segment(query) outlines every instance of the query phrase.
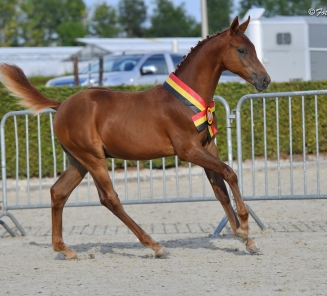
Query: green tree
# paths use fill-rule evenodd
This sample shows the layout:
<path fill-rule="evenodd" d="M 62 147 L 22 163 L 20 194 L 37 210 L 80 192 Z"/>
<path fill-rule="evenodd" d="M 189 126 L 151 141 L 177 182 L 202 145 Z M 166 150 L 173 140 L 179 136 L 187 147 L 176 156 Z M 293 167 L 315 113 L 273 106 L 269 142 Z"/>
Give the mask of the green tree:
<path fill-rule="evenodd" d="M 197 37 L 201 35 L 201 27 L 192 16 L 187 16 L 184 3 L 176 7 L 168 0 L 156 0 L 155 2 L 156 6 L 150 19 L 151 23 L 151 27 L 147 31 L 146 35 L 149 37 Z"/>
<path fill-rule="evenodd" d="M 313 8 L 326 7 L 327 3 L 327 0 L 240 0 L 240 15 L 243 16 L 250 8 L 255 7 L 265 8 L 265 16 L 268 17 L 278 15 L 292 16 L 299 15 L 308 15 L 308 9 Z"/>
<path fill-rule="evenodd" d="M 233 5 L 233 1 L 231 0 L 207 0 L 208 21 L 209 29 L 209 34 L 213 34 L 217 32 L 222 30 L 230 25 L 230 19 L 229 17 L 232 11 Z"/>
<path fill-rule="evenodd" d="M 118 17 L 115 8 L 103 2 L 102 4 L 96 6 L 94 13 L 91 18 L 89 29 L 89 33 L 94 36 L 105 38 L 112 37 L 116 37 L 120 30 L 118 26 Z"/>
<path fill-rule="evenodd" d="M 17 20 L 19 16 L 17 8 L 18 0 L 0 0 L 0 8 L 1 6 L 0 13 L 0 46 L 19 46 L 18 27 Z"/>
<path fill-rule="evenodd" d="M 120 0 L 119 5 L 119 21 L 122 28 L 127 37 L 142 37 L 144 33 L 144 29 L 143 25 L 146 20 L 147 16 L 147 8 L 143 0 Z"/>
<path fill-rule="evenodd" d="M 52 44 L 55 40 L 59 46 L 62 40 L 68 41 L 67 37 L 70 33 L 72 36 L 76 34 L 66 32 L 64 33 L 62 29 L 58 31 L 58 27 L 64 28 L 67 30 L 73 30 L 75 33 L 79 30 L 75 30 L 78 26 L 80 29 L 83 25 L 82 21 L 85 13 L 85 5 L 83 0 L 21 0 L 20 7 L 22 11 L 23 17 L 20 23 L 24 45 L 29 46 L 46 46 Z M 83 37 L 83 35 L 73 37 Z M 73 25 L 74 26 L 69 26 L 68 24 Z"/>
<path fill-rule="evenodd" d="M 80 22 L 70 21 L 68 21 L 61 24 L 57 27 L 58 41 L 62 46 L 74 46 L 78 44 L 75 40 L 76 38 L 81 37 L 87 35 L 87 30 L 84 25 Z"/>

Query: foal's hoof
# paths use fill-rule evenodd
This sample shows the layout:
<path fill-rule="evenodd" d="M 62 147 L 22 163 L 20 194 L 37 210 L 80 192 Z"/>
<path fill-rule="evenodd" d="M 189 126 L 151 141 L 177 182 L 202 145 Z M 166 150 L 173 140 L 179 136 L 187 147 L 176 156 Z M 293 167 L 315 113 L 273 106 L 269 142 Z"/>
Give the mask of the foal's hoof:
<path fill-rule="evenodd" d="M 257 246 L 255 242 L 250 239 L 249 238 L 246 244 L 246 250 L 251 254 L 261 254 L 261 251 L 259 247 Z"/>
<path fill-rule="evenodd" d="M 72 250 L 67 248 L 66 250 L 60 251 L 61 253 L 65 255 L 66 259 L 71 260 L 77 259 L 78 256 L 77 253 Z"/>
<path fill-rule="evenodd" d="M 163 247 L 159 249 L 160 250 L 155 251 L 155 258 L 163 258 L 166 254 L 167 252 L 165 248 Z"/>
<path fill-rule="evenodd" d="M 68 260 L 72 260 L 77 259 L 78 256 L 76 252 L 72 251 L 72 252 L 68 254 L 70 255 L 66 255 L 66 257 Z"/>

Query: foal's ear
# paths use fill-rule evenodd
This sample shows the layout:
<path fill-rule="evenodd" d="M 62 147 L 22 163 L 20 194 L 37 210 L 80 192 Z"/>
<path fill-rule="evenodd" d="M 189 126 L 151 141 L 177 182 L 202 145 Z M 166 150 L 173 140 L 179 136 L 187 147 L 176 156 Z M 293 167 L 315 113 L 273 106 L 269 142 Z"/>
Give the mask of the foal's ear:
<path fill-rule="evenodd" d="M 238 16 L 236 16 L 233 21 L 231 25 L 230 24 L 229 33 L 231 35 L 237 31 L 239 27 Z"/>
<path fill-rule="evenodd" d="M 246 29 L 247 28 L 250 21 L 250 17 L 249 15 L 247 20 L 248 21 L 246 21 L 240 25 L 239 26 L 238 30 L 242 33 L 244 33 Z"/>

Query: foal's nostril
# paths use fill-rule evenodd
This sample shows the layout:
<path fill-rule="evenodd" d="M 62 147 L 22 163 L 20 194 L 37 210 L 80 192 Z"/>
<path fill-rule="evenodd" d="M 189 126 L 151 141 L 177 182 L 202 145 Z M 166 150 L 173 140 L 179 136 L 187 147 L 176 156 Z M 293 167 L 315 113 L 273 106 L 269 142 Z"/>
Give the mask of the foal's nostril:
<path fill-rule="evenodd" d="M 269 85 L 269 81 L 265 76 L 262 81 L 262 85 L 265 87 L 267 87 Z"/>

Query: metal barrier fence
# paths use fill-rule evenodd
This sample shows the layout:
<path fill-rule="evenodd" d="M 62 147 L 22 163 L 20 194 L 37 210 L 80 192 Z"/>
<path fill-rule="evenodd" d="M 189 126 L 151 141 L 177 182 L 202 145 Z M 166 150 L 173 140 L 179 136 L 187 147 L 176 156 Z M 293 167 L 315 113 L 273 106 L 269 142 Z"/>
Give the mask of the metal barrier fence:
<path fill-rule="evenodd" d="M 327 156 L 320 151 L 326 151 L 327 144 L 326 137 L 327 118 L 323 109 L 319 109 L 319 101 L 327 99 L 327 90 L 316 90 L 314 91 L 284 92 L 279 93 L 251 94 L 242 97 L 238 102 L 236 109 L 234 110 L 236 121 L 237 170 L 239 185 L 244 201 L 265 200 L 289 200 L 312 199 L 327 199 L 327 184 L 322 177 L 327 174 Z M 213 237 L 217 236 L 229 221 L 225 215 L 214 232 Z M 246 204 L 250 214 L 261 228 L 266 228 L 250 207 Z M 320 147 L 323 141 L 324 148 Z"/>
<path fill-rule="evenodd" d="M 323 182 L 322 176 L 327 174 L 327 157 L 325 153 L 327 143 L 326 138 L 327 117 L 319 107 L 319 100 L 327 100 L 327 90 L 320 91 L 308 91 L 260 94 L 252 94 L 244 96 L 240 99 L 235 110 L 231 111 L 226 99 L 217 96 L 213 98 L 223 105 L 226 117 L 218 120 L 225 120 L 228 157 L 228 164 L 238 171 L 239 184 L 244 201 L 263 200 L 311 199 L 327 199 L 327 182 Z M 50 198 L 49 189 L 57 177 L 59 158 L 64 170 L 66 163 L 65 155 L 56 141 L 52 129 L 53 110 L 48 110 L 34 118 L 35 131 L 30 130 L 29 126 L 31 114 L 27 111 L 10 112 L 4 116 L 1 122 L 1 150 L 3 207 L 0 217 L 9 216 L 24 236 L 24 231 L 12 214 L 7 210 L 50 207 Z M 186 163 L 180 163 L 176 157 L 145 162 L 135 162 L 136 169 L 130 170 L 127 161 L 113 159 L 109 161 L 110 171 L 113 182 L 123 204 L 204 201 L 216 200 L 202 168 Z M 100 205 L 92 178 L 88 175 L 75 190 L 65 206 L 87 206 Z M 43 178 L 42 163 L 52 159 L 53 179 Z M 232 133 L 232 122 L 236 118 L 236 131 L 237 163 L 233 163 L 232 148 L 233 144 Z M 16 137 L 11 141 L 6 142 L 5 127 L 9 118 L 13 119 L 12 127 Z M 31 146 L 37 150 L 38 168 L 30 168 Z M 21 150 L 18 137 L 18 129 L 25 129 L 24 149 Z M 213 237 L 220 233 L 228 221 L 226 215 L 218 225 Z M 6 160 L 6 150 L 10 144 L 16 155 L 15 159 Z M 250 214 L 262 229 L 266 228 L 251 208 L 247 205 Z M 7 176 L 8 165 L 15 166 L 15 175 Z M 48 140 L 47 155 L 42 155 L 44 138 Z M 1 219 L 1 223 L 11 235 L 16 235 Z M 39 178 L 31 178 L 31 169 L 38 172 Z M 47 127 L 40 119 L 48 115 Z M 20 162 L 24 162 L 24 169 L 20 166 Z M 118 164 L 122 169 L 114 169 Z M 23 118 L 23 124 L 17 118 Z M 234 201 L 231 197 L 232 204 L 235 209 Z M 25 179 L 20 180 L 22 173 Z M 160 166 L 160 170 L 153 169 Z"/>
<path fill-rule="evenodd" d="M 327 125 L 325 111 L 319 107 L 319 101 L 327 99 L 327 90 L 310 91 L 288 92 L 245 95 L 239 101 L 235 111 L 236 115 L 237 141 L 237 155 L 239 186 L 245 200 L 267 200 L 322 199 L 327 198 L 327 185 L 323 177 L 327 172 L 327 154 L 320 151 L 326 150 L 326 141 L 324 136 Z M 243 116 L 250 113 L 250 122 L 244 122 Z M 322 142 L 325 148 L 320 147 Z M 247 180 L 243 181 L 246 174 Z"/>
<path fill-rule="evenodd" d="M 50 188 L 57 178 L 57 173 L 63 171 L 67 164 L 67 159 L 54 135 L 52 124 L 55 111 L 49 109 L 34 117 L 29 111 L 19 111 L 6 113 L 1 122 L 1 149 L 3 209 L 0 216 L 9 216 L 24 236 L 24 230 L 15 218 L 7 211 L 22 209 L 45 208 L 51 207 Z M 122 204 L 157 203 L 203 201 L 216 200 L 210 184 L 207 180 L 203 169 L 190 163 L 181 163 L 177 156 L 144 162 L 137 161 L 133 163 L 137 169 L 128 167 L 129 161 L 113 159 L 108 160 L 109 171 L 115 189 L 119 194 Z M 79 186 L 74 190 L 66 204 L 68 207 L 100 205 L 97 192 L 91 177 L 88 173 Z M 216 96 L 214 99 L 222 104 L 226 115 L 218 120 L 225 120 L 227 138 L 226 142 L 228 154 L 228 164 L 232 165 L 232 156 L 230 118 L 230 110 L 228 104 L 223 97 Z M 15 159 L 8 159 L 5 152 L 11 148 L 15 152 Z M 45 163 L 52 168 L 50 172 L 54 177 L 45 179 L 43 175 L 49 175 L 49 171 L 45 171 Z M 6 138 L 6 133 L 9 129 L 14 130 L 14 138 L 10 139 Z M 2 221 L 2 225 L 7 229 L 11 229 Z M 32 160 L 39 166 L 31 165 Z M 9 167 L 12 174 L 8 176 Z M 160 166 L 162 169 L 153 169 Z M 13 230 L 9 234 L 14 235 Z"/>

